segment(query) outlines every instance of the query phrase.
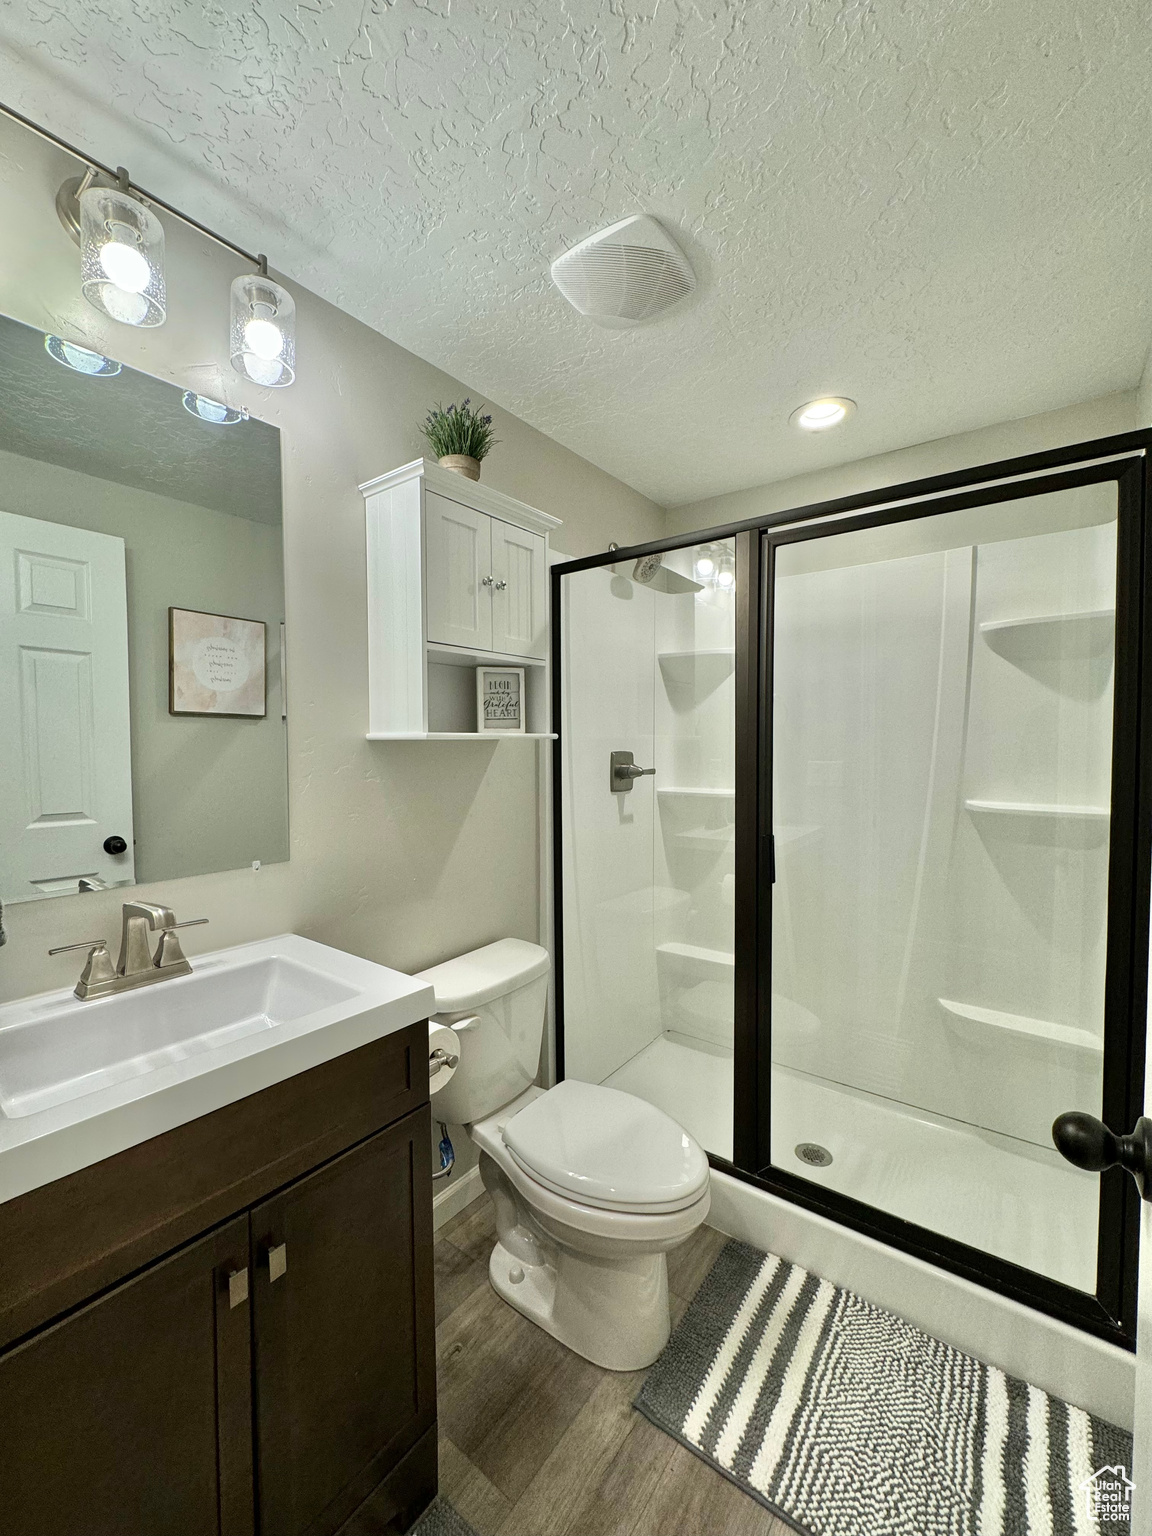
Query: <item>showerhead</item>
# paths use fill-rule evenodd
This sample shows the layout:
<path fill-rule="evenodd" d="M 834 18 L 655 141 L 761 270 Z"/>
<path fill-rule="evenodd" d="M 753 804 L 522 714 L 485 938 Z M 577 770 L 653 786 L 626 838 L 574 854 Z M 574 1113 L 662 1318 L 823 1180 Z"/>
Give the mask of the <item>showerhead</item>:
<path fill-rule="evenodd" d="M 663 564 L 663 554 L 658 552 L 643 556 L 635 562 L 633 573 L 633 579 L 639 583 L 647 585 L 651 583 Z"/>

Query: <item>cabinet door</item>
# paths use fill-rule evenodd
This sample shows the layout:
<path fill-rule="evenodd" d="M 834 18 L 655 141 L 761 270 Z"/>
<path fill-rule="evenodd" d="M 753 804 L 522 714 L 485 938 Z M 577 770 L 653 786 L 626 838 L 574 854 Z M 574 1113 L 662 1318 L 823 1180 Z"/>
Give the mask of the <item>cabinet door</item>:
<path fill-rule="evenodd" d="M 230 1272 L 247 1271 L 248 1219 L 241 1218 L 192 1244 L 0 1358 L 0 1523 L 6 1536 L 145 1536 L 249 1535 L 253 1531 L 250 1321 L 248 1303 L 227 1283 Z"/>
<path fill-rule="evenodd" d="M 493 651 L 521 656 L 543 656 L 546 637 L 546 577 L 545 540 L 542 536 L 493 518 L 491 525 L 493 592 Z"/>
<path fill-rule="evenodd" d="M 490 518 L 434 492 L 425 491 L 425 518 L 427 639 L 432 642 L 486 650 L 492 649 L 492 587 Z"/>
<path fill-rule="evenodd" d="M 256 1426 L 259 1527 L 264 1536 L 326 1536 L 340 1526 L 435 1420 L 435 1350 L 432 1256 L 429 1110 L 425 1106 L 252 1211 Z"/>

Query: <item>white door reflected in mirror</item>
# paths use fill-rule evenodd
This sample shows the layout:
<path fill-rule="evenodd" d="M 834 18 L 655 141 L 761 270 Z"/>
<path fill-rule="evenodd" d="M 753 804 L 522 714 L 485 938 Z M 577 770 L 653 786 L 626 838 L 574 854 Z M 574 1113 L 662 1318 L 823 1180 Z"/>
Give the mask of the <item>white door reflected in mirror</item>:
<path fill-rule="evenodd" d="M 134 881 L 132 781 L 124 540 L 116 537 L 0 511 L 0 699 L 0 719 L 16 727 L 0 731 L 0 783 L 10 787 L 0 799 L 0 844 L 4 851 L 4 900 L 21 901 L 80 890 L 80 881 L 111 885 Z M 127 846 L 118 854 L 105 850 L 104 843 L 120 839 Z"/>

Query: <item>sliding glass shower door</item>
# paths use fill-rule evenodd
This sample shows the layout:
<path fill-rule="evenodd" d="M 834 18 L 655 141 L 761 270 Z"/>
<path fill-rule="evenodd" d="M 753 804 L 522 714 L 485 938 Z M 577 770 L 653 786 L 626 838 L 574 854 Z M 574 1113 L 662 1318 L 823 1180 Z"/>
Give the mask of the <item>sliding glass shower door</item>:
<path fill-rule="evenodd" d="M 1064 1162 L 1052 1143 L 1052 1122 L 1066 1110 L 1126 1116 L 1129 1002 L 1107 979 L 1130 974 L 1134 654 L 1130 640 L 1141 555 L 1129 519 L 1123 525 L 1127 561 L 1118 632 L 1118 539 L 1123 497 L 1114 467 L 1088 469 L 1060 488 L 1016 486 L 939 511 L 929 504 L 771 533 L 765 542 L 770 636 L 763 723 L 775 875 L 765 913 L 770 979 L 770 1166 L 831 1196 L 924 1231 L 1092 1297 L 1103 1251 L 1115 1270 L 1121 1209 L 1101 1219 L 1101 1178 Z M 1125 672 L 1124 740 L 1114 741 L 1118 660 Z M 1123 826 L 1111 836 L 1114 804 Z"/>
<path fill-rule="evenodd" d="M 1144 436 L 1115 448 L 975 471 L 698 536 L 561 565 L 553 580 L 559 1072 L 645 1097 L 681 1123 L 724 1171 L 1122 1343 L 1134 1338 L 1138 1198 L 1120 1170 L 1094 1175 L 1063 1160 L 1053 1144 L 1053 1120 L 1074 1110 L 1125 1134 L 1140 1113 L 1148 936 L 1148 848 L 1152 807 L 1152 715 L 1140 705 L 1149 684 Z"/>

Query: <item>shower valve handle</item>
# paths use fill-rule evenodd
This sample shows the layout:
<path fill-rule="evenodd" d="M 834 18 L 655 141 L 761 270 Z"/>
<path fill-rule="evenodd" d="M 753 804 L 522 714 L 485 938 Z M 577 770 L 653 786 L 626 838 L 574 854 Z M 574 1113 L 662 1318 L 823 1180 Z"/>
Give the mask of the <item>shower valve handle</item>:
<path fill-rule="evenodd" d="M 640 777 L 655 774 L 656 768 L 642 768 L 633 763 L 633 754 L 629 751 L 613 751 L 610 755 L 610 788 L 613 793 L 627 793 L 631 791 L 634 781 Z"/>
<path fill-rule="evenodd" d="M 1101 1172 L 1120 1165 L 1134 1177 L 1143 1199 L 1152 1201 L 1152 1119 L 1141 1117 L 1130 1135 L 1119 1136 L 1097 1118 L 1084 1112 L 1068 1112 L 1058 1117 L 1052 1127 L 1053 1142 L 1061 1155 L 1076 1166 L 1089 1171 Z"/>

